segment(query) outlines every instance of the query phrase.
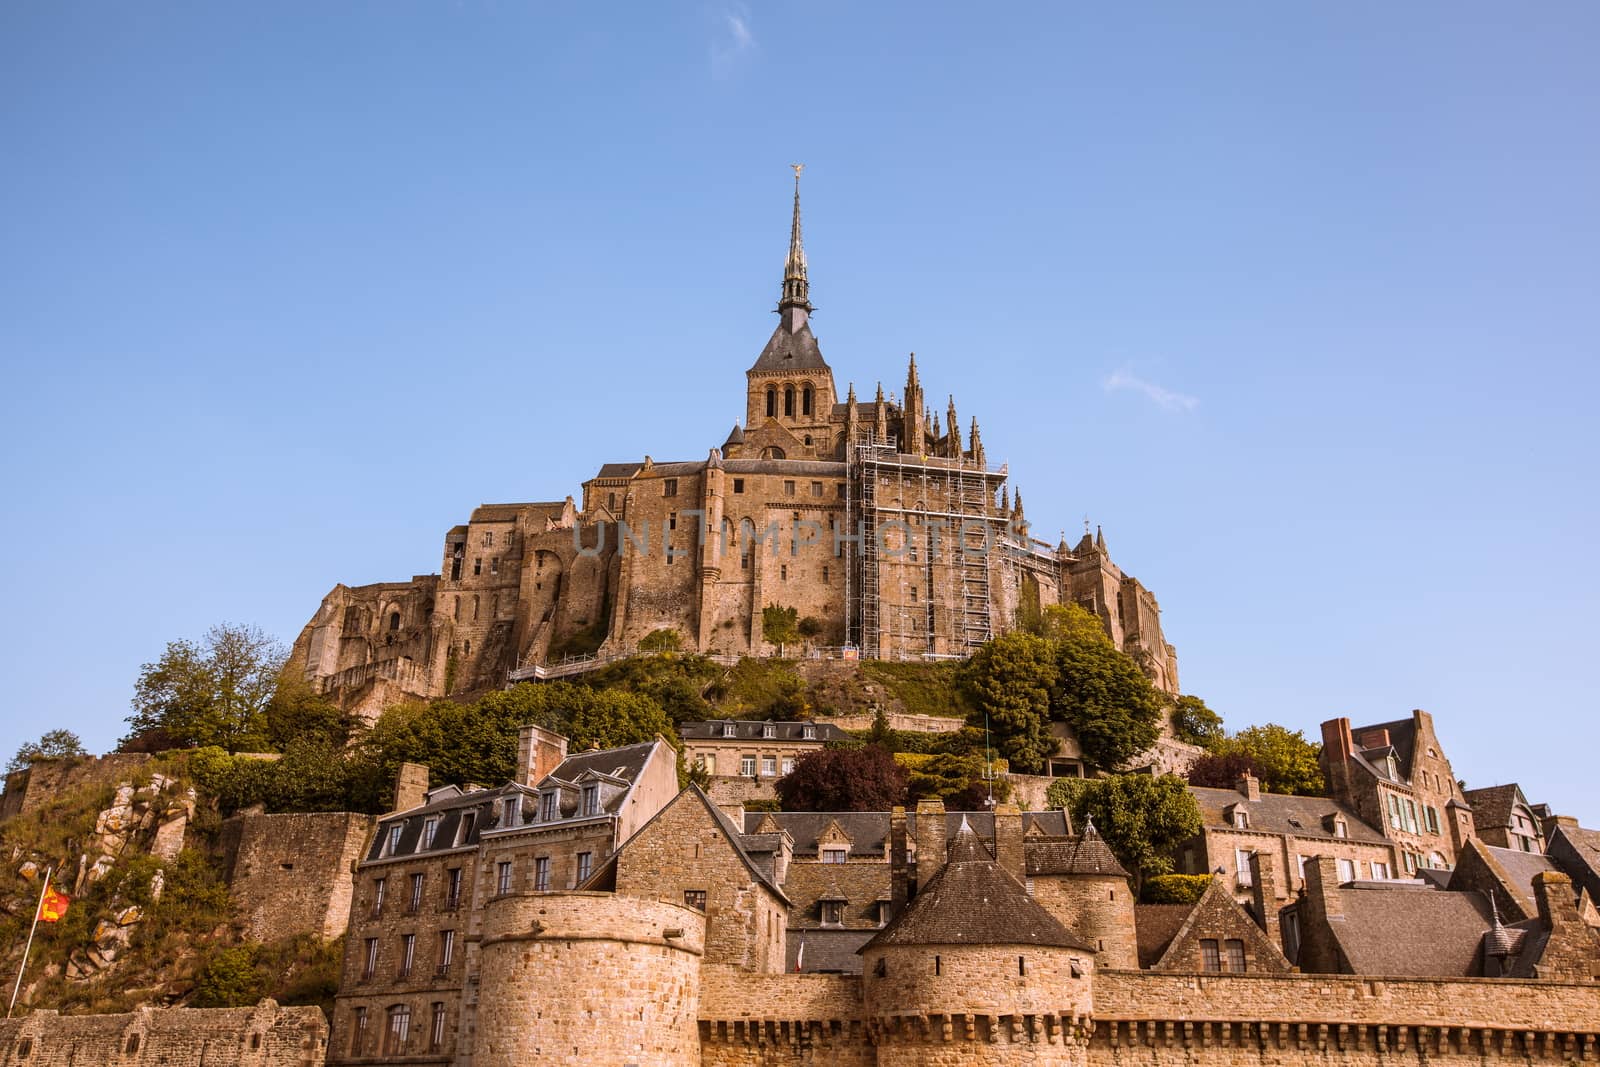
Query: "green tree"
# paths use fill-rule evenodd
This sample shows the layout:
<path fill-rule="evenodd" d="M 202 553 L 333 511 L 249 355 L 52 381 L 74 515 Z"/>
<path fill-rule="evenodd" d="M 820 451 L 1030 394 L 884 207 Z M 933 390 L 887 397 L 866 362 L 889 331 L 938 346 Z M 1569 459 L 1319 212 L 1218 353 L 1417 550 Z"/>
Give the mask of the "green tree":
<path fill-rule="evenodd" d="M 270 751 L 284 752 L 293 741 L 312 739 L 336 746 L 343 746 L 348 740 L 352 726 L 350 718 L 335 704 L 316 692 L 304 678 L 286 669 L 280 675 L 265 709 L 264 730 Z"/>
<path fill-rule="evenodd" d="M 985 643 L 971 658 L 960 675 L 960 683 L 976 708 L 968 722 L 982 730 L 985 716 L 997 751 L 1010 762 L 1012 769 L 1020 773 L 1039 773 L 1056 745 L 1047 728 L 1052 690 L 1059 678 L 1060 669 L 1054 643 L 1043 638 L 1017 630 Z"/>
<path fill-rule="evenodd" d="M 768 604 L 762 611 L 763 634 L 764 640 L 778 646 L 780 658 L 784 655 L 785 646 L 797 642 L 801 636 L 798 623 L 797 610 L 792 607 L 781 607 L 775 604 Z"/>
<path fill-rule="evenodd" d="M 888 752 L 873 744 L 860 747 L 818 750 L 801 757 L 791 772 L 778 780 L 775 788 L 784 811 L 882 811 L 905 803 L 907 795 L 907 773 Z"/>
<path fill-rule="evenodd" d="M 1208 707 L 1200 697 L 1189 695 L 1182 695 L 1177 698 L 1171 714 L 1171 722 L 1175 736 L 1180 740 L 1209 749 L 1222 741 L 1225 736 L 1222 717 Z"/>
<path fill-rule="evenodd" d="M 682 645 L 681 634 L 674 628 L 662 628 L 653 631 L 640 640 L 638 648 L 642 652 L 660 652 L 679 651 Z"/>
<path fill-rule="evenodd" d="M 254 1005 L 262 996 L 266 987 L 266 980 L 256 967 L 256 956 L 260 946 L 251 944 L 226 948 L 212 956 L 198 973 L 189 1006 L 200 1008 L 240 1007 Z"/>
<path fill-rule="evenodd" d="M 1217 745 L 1218 754 L 1246 757 L 1255 765 L 1263 789 L 1271 792 L 1312 796 L 1321 795 L 1324 789 L 1324 781 L 1319 761 L 1320 747 L 1307 740 L 1302 732 L 1272 722 L 1239 730 Z"/>
<path fill-rule="evenodd" d="M 38 760 L 65 758 L 87 754 L 78 735 L 67 729 L 60 728 L 45 732 L 38 740 L 26 743 L 19 748 L 6 767 L 7 772 L 15 771 L 29 766 Z"/>
<path fill-rule="evenodd" d="M 1075 603 L 1048 605 L 1042 611 L 1039 632 L 1046 639 L 1057 641 L 1073 638 L 1095 641 L 1110 646 L 1112 642 L 1101 619 L 1094 613 Z"/>
<path fill-rule="evenodd" d="M 1149 749 L 1159 738 L 1163 701 L 1158 691 L 1131 658 L 1118 651 L 1107 639 L 1075 631 L 1054 642 L 1058 671 L 1050 702 L 1051 716 L 1067 723 L 1073 730 L 1086 759 L 1102 770 L 1118 770 L 1135 756 Z"/>
<path fill-rule="evenodd" d="M 1141 887 L 1140 902 L 1148 904 L 1195 904 L 1213 881 L 1213 876 L 1208 874 L 1200 875 L 1166 874 L 1147 878 Z"/>
<path fill-rule="evenodd" d="M 132 729 L 126 744 L 145 735 L 157 735 L 180 747 L 215 745 L 231 752 L 264 748 L 268 745 L 266 710 L 275 693 L 286 655 L 282 646 L 258 628 L 246 625 L 220 624 L 212 627 L 200 644 L 183 641 L 170 642 L 159 661 L 142 665 L 132 704 L 134 712 L 127 720 Z"/>
<path fill-rule="evenodd" d="M 1115 855 L 1140 884 L 1147 877 L 1169 873 L 1172 868 L 1171 851 L 1201 831 L 1201 817 L 1198 805 L 1183 780 L 1171 775 L 1158 776 L 1128 774 L 1096 779 L 1057 779 L 1047 792 L 1047 802 L 1053 807 L 1067 807 L 1072 813 L 1075 826 L 1084 827 L 1090 819 Z"/>

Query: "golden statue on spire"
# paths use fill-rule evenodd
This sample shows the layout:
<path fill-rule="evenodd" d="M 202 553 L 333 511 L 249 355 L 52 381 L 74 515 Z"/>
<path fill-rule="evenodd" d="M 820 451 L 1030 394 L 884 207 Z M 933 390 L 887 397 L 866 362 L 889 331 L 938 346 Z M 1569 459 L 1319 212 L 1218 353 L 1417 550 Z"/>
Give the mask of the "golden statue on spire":
<path fill-rule="evenodd" d="M 794 171 L 797 182 L 801 176 L 801 172 L 805 169 L 805 164 L 801 163 L 792 163 L 791 166 Z"/>

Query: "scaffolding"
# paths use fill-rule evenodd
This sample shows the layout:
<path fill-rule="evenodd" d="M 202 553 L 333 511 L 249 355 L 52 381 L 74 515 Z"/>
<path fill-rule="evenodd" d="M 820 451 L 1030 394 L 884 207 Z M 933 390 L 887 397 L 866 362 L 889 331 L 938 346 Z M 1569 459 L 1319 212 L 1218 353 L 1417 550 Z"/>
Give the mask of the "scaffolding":
<path fill-rule="evenodd" d="M 869 658 L 964 658 L 993 636 L 989 557 L 999 544 L 1004 519 L 993 512 L 994 493 L 1006 477 L 1005 470 L 991 471 L 965 457 L 931 457 L 902 454 L 893 443 L 851 442 L 846 507 L 851 533 L 861 535 L 854 547 L 857 565 L 846 568 L 851 641 Z M 888 535 L 893 526 L 900 530 L 896 546 Z"/>

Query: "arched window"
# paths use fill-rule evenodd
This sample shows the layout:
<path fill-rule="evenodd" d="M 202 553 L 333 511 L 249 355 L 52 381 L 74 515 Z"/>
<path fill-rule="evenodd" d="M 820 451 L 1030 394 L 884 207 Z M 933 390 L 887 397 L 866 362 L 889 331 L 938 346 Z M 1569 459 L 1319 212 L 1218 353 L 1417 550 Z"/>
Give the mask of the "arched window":
<path fill-rule="evenodd" d="M 809 416 L 813 414 L 813 388 L 807 383 L 802 390 L 802 415 Z"/>
<path fill-rule="evenodd" d="M 781 460 L 786 458 L 786 454 L 783 449 L 775 446 L 770 446 L 762 450 L 762 459 L 777 459 Z"/>
<path fill-rule="evenodd" d="M 777 413 L 776 389 L 770 386 L 766 391 L 766 413 L 767 417 L 775 417 Z"/>
<path fill-rule="evenodd" d="M 391 632 L 400 630 L 401 618 L 401 614 L 397 611 L 391 613 L 389 619 L 389 629 Z"/>
<path fill-rule="evenodd" d="M 795 389 L 791 386 L 786 386 L 784 390 L 784 417 L 793 417 L 795 413 Z"/>

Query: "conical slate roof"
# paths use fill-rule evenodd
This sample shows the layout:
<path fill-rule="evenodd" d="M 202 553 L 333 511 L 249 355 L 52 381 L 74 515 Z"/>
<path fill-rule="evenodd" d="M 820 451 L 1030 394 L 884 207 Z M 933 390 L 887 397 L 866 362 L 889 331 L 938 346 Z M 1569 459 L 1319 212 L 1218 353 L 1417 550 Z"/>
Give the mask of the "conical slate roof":
<path fill-rule="evenodd" d="M 1121 865 L 1094 826 L 1091 818 L 1073 849 L 1065 874 L 1100 874 L 1128 878 L 1128 873 Z"/>
<path fill-rule="evenodd" d="M 1095 951 L 1028 895 L 1023 887 L 990 856 L 989 852 L 965 820 L 951 844 L 947 863 L 895 919 L 858 951 L 887 946 L 944 945 L 1034 945 Z"/>
<path fill-rule="evenodd" d="M 817 341 L 803 315 L 796 324 L 794 309 L 788 309 L 750 371 L 754 373 L 811 370 L 825 371 L 830 369 L 821 354 Z"/>

